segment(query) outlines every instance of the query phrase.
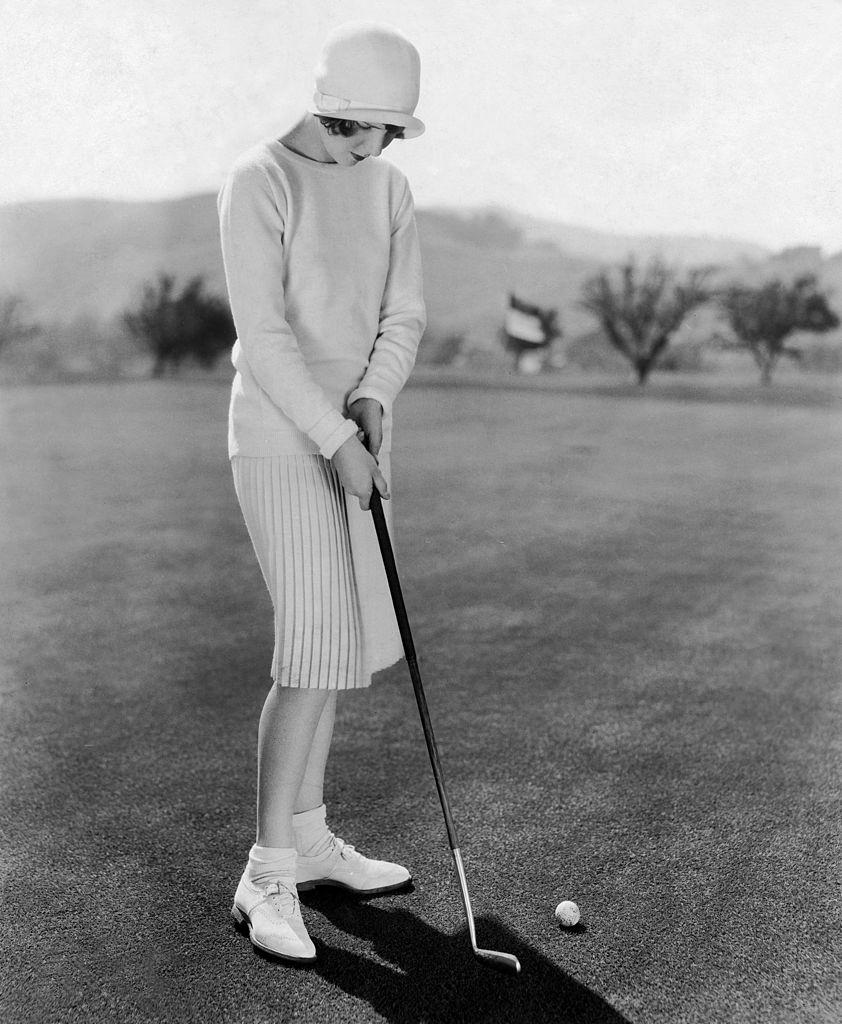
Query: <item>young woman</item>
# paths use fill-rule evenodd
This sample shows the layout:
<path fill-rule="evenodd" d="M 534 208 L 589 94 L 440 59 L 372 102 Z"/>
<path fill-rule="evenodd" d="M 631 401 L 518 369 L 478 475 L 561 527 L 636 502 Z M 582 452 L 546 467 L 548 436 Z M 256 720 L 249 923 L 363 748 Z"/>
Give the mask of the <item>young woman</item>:
<path fill-rule="evenodd" d="M 411 882 L 406 867 L 365 857 L 328 829 L 322 785 L 339 691 L 369 686 L 372 673 L 397 661 L 403 653 L 368 507 L 373 488 L 389 498 L 392 405 L 412 369 L 425 318 L 413 200 L 404 175 L 378 156 L 393 140 L 419 136 L 425 127 L 414 115 L 419 93 L 420 63 L 417 51 L 401 34 L 385 26 L 354 22 L 329 36 L 316 71 L 316 93 L 307 114 L 284 136 L 257 146 L 238 160 L 219 195 L 221 239 L 229 295 L 238 337 L 231 356 L 235 369 L 229 413 L 229 451 L 237 496 L 274 608 L 275 645 L 270 688 L 258 729 L 257 834 L 234 899 L 233 916 L 257 948 L 286 960 L 312 961 L 316 953 L 302 919 L 296 890 L 329 883 L 363 894 L 391 892 Z"/>

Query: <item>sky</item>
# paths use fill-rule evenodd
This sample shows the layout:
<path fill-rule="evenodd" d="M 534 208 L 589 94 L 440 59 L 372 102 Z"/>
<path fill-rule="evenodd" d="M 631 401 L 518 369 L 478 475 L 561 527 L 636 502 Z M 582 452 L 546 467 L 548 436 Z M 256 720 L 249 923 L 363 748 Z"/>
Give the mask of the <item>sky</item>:
<path fill-rule="evenodd" d="M 263 0 L 0 0 L 0 203 L 83 196 L 128 199 L 164 198 L 217 189 L 237 154 L 264 138 L 279 135 L 299 117 L 312 93 L 312 72 L 325 34 L 347 20 L 374 20 L 397 26 L 416 44 L 422 56 L 422 92 L 417 114 L 428 124 L 424 137 L 392 145 L 387 156 L 408 174 L 418 206 L 470 207 L 489 204 L 611 232 L 728 236 L 779 248 L 800 244 L 821 245 L 829 254 L 842 249 L 842 0 Z"/>

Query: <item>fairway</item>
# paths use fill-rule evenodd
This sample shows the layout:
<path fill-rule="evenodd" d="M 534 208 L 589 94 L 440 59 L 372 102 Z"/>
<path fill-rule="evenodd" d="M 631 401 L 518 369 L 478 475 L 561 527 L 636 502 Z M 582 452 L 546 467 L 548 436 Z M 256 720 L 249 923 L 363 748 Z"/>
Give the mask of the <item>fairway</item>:
<path fill-rule="evenodd" d="M 842 618 L 842 423 L 838 406 L 825 403 L 677 400 L 668 395 L 418 386 L 406 390 L 397 403 L 393 486 L 399 566 L 478 921 L 479 944 L 517 954 L 524 967 L 519 979 L 484 971 L 471 957 L 443 825 L 405 665 L 390 668 L 369 691 L 342 696 L 326 794 L 337 832 L 366 853 L 406 863 L 416 879 L 413 892 L 363 902 L 335 894 L 302 896 L 303 912 L 319 958 L 311 969 L 286 968 L 259 957 L 229 923 L 231 897 L 253 836 L 254 746 L 272 651 L 271 608 L 237 507 L 225 454 L 227 389 L 219 383 L 164 382 L 0 390 L 0 656 L 4 899 L 0 1015 L 5 1021 L 234 1022 L 631 1022 L 635 1024 L 837 1022 L 840 1018 L 840 685 Z M 584 921 L 573 931 L 559 928 L 552 911 L 562 898 L 578 902 Z"/>

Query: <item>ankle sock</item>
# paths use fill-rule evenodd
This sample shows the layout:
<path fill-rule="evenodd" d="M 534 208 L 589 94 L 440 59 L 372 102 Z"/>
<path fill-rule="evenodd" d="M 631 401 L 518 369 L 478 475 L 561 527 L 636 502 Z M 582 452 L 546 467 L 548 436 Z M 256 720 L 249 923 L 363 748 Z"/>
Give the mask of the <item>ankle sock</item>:
<path fill-rule="evenodd" d="M 297 813 L 293 815 L 293 827 L 295 839 L 296 850 L 299 855 L 309 857 L 318 857 L 328 852 L 332 847 L 334 837 L 326 823 L 326 807 L 324 803 L 317 807 L 307 811 Z"/>
<path fill-rule="evenodd" d="M 259 846 L 254 844 L 249 853 L 248 866 L 248 878 L 251 883 L 260 887 L 267 885 L 276 880 L 281 879 L 286 880 L 295 879 L 296 871 L 296 848 L 276 848 Z"/>

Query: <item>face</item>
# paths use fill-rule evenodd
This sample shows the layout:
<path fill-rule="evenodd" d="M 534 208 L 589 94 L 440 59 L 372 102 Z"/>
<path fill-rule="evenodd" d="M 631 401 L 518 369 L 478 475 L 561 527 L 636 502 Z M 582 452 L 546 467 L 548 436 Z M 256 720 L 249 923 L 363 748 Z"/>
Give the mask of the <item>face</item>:
<path fill-rule="evenodd" d="M 343 166 L 355 166 L 367 158 L 378 156 L 403 130 L 391 125 L 357 122 L 358 128 L 350 137 L 339 134 L 331 134 L 317 117 L 316 124 L 321 142 L 331 161 Z"/>

